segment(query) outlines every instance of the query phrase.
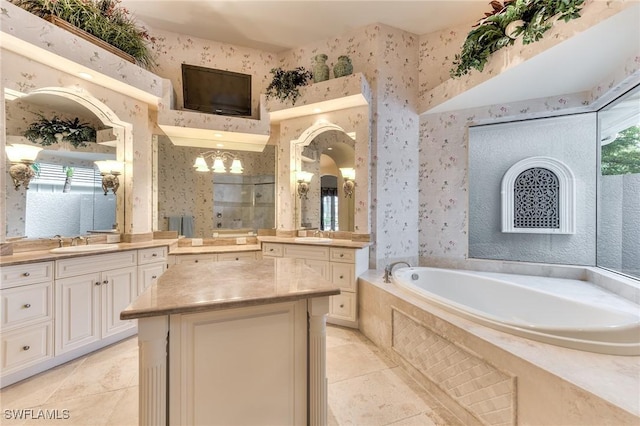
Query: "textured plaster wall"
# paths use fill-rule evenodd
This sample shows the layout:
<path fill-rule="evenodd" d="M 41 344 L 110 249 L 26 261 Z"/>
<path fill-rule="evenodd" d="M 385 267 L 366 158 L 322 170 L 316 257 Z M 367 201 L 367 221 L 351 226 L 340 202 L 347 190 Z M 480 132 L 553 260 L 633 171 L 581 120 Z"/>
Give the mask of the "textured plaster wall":
<path fill-rule="evenodd" d="M 469 128 L 469 257 L 476 258 L 586 265 L 595 265 L 596 219 L 596 182 L 597 146 L 596 113 L 585 114 L 475 127 Z M 506 233 L 501 232 L 501 183 L 504 175 L 510 167 L 519 161 L 534 156 L 549 157 L 564 163 L 574 173 L 576 190 L 576 233 L 569 235 Z"/>

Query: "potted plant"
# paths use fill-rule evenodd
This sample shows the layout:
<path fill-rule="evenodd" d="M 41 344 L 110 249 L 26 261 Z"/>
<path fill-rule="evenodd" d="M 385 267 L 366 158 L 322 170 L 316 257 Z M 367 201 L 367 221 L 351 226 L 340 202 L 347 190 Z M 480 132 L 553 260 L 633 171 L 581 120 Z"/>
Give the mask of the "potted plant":
<path fill-rule="evenodd" d="M 44 19 L 50 20 L 63 28 L 73 30 L 68 26 L 60 25 L 49 17 L 56 17 L 82 31 L 71 31 L 75 34 L 92 41 L 86 34 L 101 40 L 125 53 L 137 64 L 148 69 L 153 67 L 154 63 L 151 52 L 146 43 L 154 41 L 145 29 L 138 27 L 134 19 L 125 8 L 119 6 L 120 0 L 9 0 L 14 4 Z"/>
<path fill-rule="evenodd" d="M 550 29 L 555 21 L 560 20 L 568 21 L 580 17 L 580 12 L 585 0 L 507 0 L 502 2 L 494 0 L 490 4 L 493 10 L 487 13 L 475 26 L 476 28 L 469 33 L 462 47 L 461 53 L 456 55 L 450 74 L 452 78 L 460 77 L 468 73 L 473 69 L 482 71 L 492 53 L 508 45 L 512 45 L 517 37 L 522 36 L 522 44 L 528 44 L 540 40 L 545 32 Z"/>
<path fill-rule="evenodd" d="M 76 148 L 87 146 L 86 142 L 96 142 L 96 130 L 88 123 L 81 123 L 78 117 L 72 120 L 61 119 L 56 115 L 50 120 L 40 114 L 40 119 L 30 124 L 26 131 L 22 134 L 32 142 L 45 146 L 49 146 L 62 141 L 67 141 Z"/>
<path fill-rule="evenodd" d="M 274 68 L 270 71 L 273 75 L 273 79 L 267 88 L 266 93 L 267 99 L 274 97 L 284 102 L 289 99 L 293 106 L 300 95 L 299 87 L 304 86 L 311 80 L 313 76 L 312 72 L 307 70 L 303 67 L 298 67 L 293 70 L 288 70 L 286 71 L 279 67 L 278 68 Z"/>

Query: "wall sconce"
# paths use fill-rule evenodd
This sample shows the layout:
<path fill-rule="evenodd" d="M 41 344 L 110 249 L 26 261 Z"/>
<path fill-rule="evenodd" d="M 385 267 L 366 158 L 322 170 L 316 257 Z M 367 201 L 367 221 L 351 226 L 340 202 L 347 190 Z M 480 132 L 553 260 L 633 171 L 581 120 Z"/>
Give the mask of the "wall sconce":
<path fill-rule="evenodd" d="M 208 172 L 209 168 L 205 160 L 207 158 L 213 158 L 214 160 L 211 170 L 215 173 L 224 173 L 228 172 L 234 174 L 240 174 L 244 171 L 240 160 L 234 155 L 228 152 L 216 151 L 209 151 L 201 154 L 196 159 L 193 166 L 198 172 Z M 225 165 L 225 161 L 231 160 L 231 164 L 228 170 Z"/>
<path fill-rule="evenodd" d="M 43 148 L 35 146 L 23 144 L 12 144 L 5 147 L 6 153 L 11 165 L 9 169 L 9 173 L 13 181 L 16 190 L 18 190 L 21 183 L 26 190 L 28 190 L 30 181 L 35 175 L 32 165 L 35 161 L 39 153 Z"/>
<path fill-rule="evenodd" d="M 101 173 L 102 179 L 102 186 L 105 196 L 107 195 L 108 189 L 112 189 L 114 195 L 119 187 L 119 181 L 118 176 L 122 174 L 124 166 L 122 162 L 111 160 L 102 160 L 100 161 L 96 161 L 94 162 L 98 167 Z"/>
<path fill-rule="evenodd" d="M 308 199 L 307 195 L 309 190 L 309 184 L 314 174 L 309 172 L 303 171 L 296 171 L 296 179 L 298 183 L 297 188 L 297 193 L 300 198 Z"/>
<path fill-rule="evenodd" d="M 343 188 L 344 194 L 345 192 L 345 197 L 352 197 L 355 186 L 355 168 L 340 168 L 341 173 L 344 179 Z"/>

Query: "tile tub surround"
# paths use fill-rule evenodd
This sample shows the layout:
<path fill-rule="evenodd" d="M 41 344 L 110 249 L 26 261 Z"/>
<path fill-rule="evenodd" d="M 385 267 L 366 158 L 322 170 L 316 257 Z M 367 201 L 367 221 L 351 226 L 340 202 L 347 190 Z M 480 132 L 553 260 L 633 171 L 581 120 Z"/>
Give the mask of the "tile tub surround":
<path fill-rule="evenodd" d="M 448 343 L 451 351 L 463 351 L 471 359 L 481 361 L 515 380 L 514 408 L 519 424 L 637 424 L 640 420 L 640 357 L 614 356 L 577 351 L 536 342 L 494 330 L 456 316 L 412 296 L 391 284 L 382 283 L 382 271 L 368 271 L 359 279 L 360 303 L 360 330 L 394 361 L 407 368 L 410 374 L 431 392 L 439 396 L 440 401 L 462 418 L 478 419 L 478 406 L 468 405 L 463 409 L 457 389 L 447 387 L 447 382 L 435 382 L 429 379 L 429 369 L 420 368 L 420 360 L 416 361 L 401 343 L 397 332 L 401 325 L 398 319 L 411 321 L 421 334 L 433 334 L 444 343 Z M 480 405 L 492 400 L 496 395 L 491 383 L 482 384 L 481 379 L 475 394 Z M 465 362 L 449 366 L 463 377 Z"/>

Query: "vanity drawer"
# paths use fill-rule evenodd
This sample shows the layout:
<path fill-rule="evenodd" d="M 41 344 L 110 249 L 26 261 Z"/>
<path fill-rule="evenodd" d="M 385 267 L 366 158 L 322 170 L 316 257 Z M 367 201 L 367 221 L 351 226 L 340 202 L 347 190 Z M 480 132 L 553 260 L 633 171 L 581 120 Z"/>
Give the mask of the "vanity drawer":
<path fill-rule="evenodd" d="M 340 286 L 340 288 L 345 290 L 356 291 L 355 285 L 356 281 L 355 274 L 355 268 L 354 264 L 340 263 L 330 263 L 331 275 L 331 282 Z"/>
<path fill-rule="evenodd" d="M 0 346 L 2 363 L 1 367 L 3 375 L 39 362 L 47 359 L 53 357 L 53 342 L 52 321 L 23 328 L 14 331 L 3 333 L 0 338 Z"/>
<path fill-rule="evenodd" d="M 53 298 L 52 295 L 52 282 L 36 284 L 3 290 L 1 293 L 2 312 L 1 325 L 3 330 L 45 319 L 51 319 Z"/>
<path fill-rule="evenodd" d="M 332 247 L 330 254 L 330 261 L 334 262 L 355 263 L 356 258 L 354 249 L 340 248 Z"/>
<path fill-rule="evenodd" d="M 262 249 L 263 256 L 280 257 L 284 256 L 283 255 L 283 245 L 279 244 L 269 243 L 263 243 L 262 248 Z"/>
<path fill-rule="evenodd" d="M 329 247 L 321 247 L 305 245 L 295 244 L 288 244 L 284 246 L 284 252 L 283 256 L 290 258 L 297 258 L 319 260 L 329 261 Z"/>
<path fill-rule="evenodd" d="M 218 261 L 231 261 L 252 260 L 256 260 L 256 252 L 239 252 L 233 253 L 218 253 Z"/>
<path fill-rule="evenodd" d="M 0 282 L 0 288 L 8 288 L 47 281 L 51 281 L 53 278 L 53 262 L 42 262 L 40 263 L 34 263 L 19 265 L 7 266 L 0 268 L 1 279 Z"/>
<path fill-rule="evenodd" d="M 332 296 L 330 298 L 330 306 L 329 315 L 334 318 L 349 321 L 356 321 L 356 303 L 357 301 L 355 293 L 343 292 L 341 294 Z"/>
<path fill-rule="evenodd" d="M 138 264 L 140 265 L 153 263 L 162 261 L 166 261 L 168 251 L 166 246 L 162 247 L 158 247 L 143 249 L 138 250 Z"/>
<path fill-rule="evenodd" d="M 208 263 L 217 261 L 217 254 L 194 254 L 190 255 L 174 255 L 174 264 L 195 263 Z"/>
<path fill-rule="evenodd" d="M 57 260 L 56 263 L 56 278 L 63 278 L 110 270 L 123 268 L 131 266 L 137 266 L 137 250 L 130 250 L 122 252 L 81 257 Z"/>

